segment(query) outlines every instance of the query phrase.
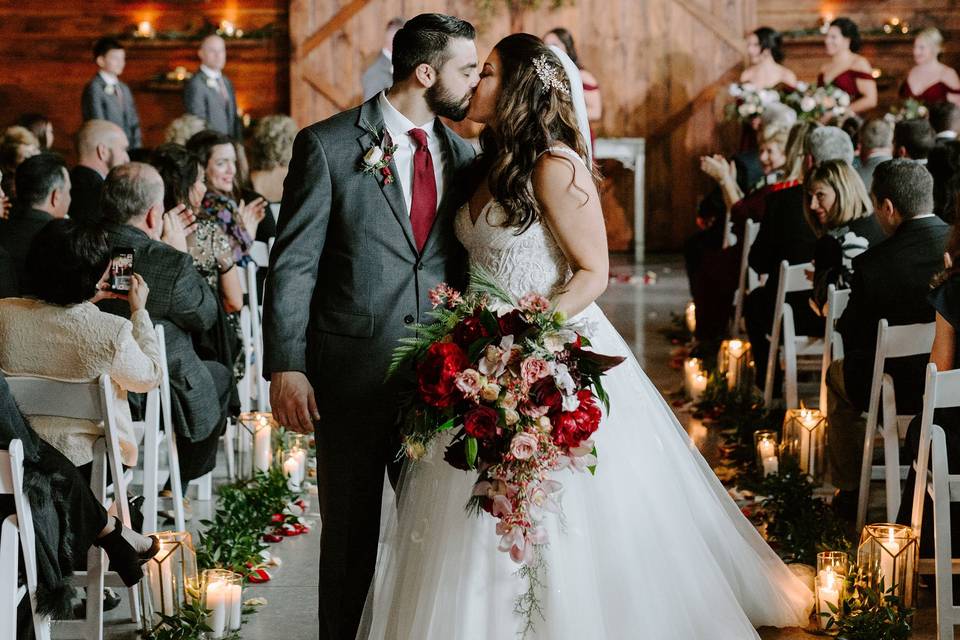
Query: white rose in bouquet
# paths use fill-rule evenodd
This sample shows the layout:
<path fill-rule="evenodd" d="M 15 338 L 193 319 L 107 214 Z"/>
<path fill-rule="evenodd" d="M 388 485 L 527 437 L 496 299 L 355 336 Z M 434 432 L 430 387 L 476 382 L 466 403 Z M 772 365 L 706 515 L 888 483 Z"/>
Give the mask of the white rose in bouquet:
<path fill-rule="evenodd" d="M 817 104 L 816 99 L 812 96 L 804 96 L 800 101 L 800 108 L 804 113 L 808 113 L 812 111 L 816 108 Z"/>

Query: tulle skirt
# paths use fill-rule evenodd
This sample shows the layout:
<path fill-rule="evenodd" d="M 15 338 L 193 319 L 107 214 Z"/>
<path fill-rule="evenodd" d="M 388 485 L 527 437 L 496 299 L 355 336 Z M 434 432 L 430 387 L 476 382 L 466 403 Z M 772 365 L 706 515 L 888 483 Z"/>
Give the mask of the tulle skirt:
<path fill-rule="evenodd" d="M 525 637 L 543 639 L 743 640 L 758 637 L 755 626 L 805 626 L 813 603 L 810 589 L 786 567 L 737 508 L 613 326 L 594 304 L 581 315 L 596 324 L 590 341 L 597 352 L 628 357 L 603 379 L 612 406 L 595 437 L 599 460 L 595 476 L 564 470 L 554 475 L 562 484 L 562 513 L 544 516 L 550 542 L 542 551 L 542 585 L 535 590 L 542 608 Z M 494 518 L 485 513 L 478 516 L 464 510 L 476 475 L 457 470 L 443 462 L 443 442 L 437 442 L 426 458 L 406 469 L 397 510 L 385 500 L 385 522 L 376 572 L 358 638 L 378 640 L 510 640 L 524 635 L 525 617 L 514 611 L 518 597 L 527 592 L 528 582 L 507 554 L 499 551 Z"/>

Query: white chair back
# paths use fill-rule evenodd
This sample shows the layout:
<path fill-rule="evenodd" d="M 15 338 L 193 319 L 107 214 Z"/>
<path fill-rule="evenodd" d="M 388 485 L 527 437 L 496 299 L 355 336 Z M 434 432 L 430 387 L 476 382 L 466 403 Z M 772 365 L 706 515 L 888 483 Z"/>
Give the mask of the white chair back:
<path fill-rule="evenodd" d="M 760 223 L 747 218 L 744 228 L 744 235 L 738 284 L 738 289 L 735 295 L 735 308 L 732 334 L 742 334 L 741 325 L 745 296 L 759 286 L 759 276 L 749 266 L 749 253 L 759 231 Z"/>
<path fill-rule="evenodd" d="M 254 374 L 253 380 L 256 391 L 256 401 L 257 411 L 269 411 L 268 386 L 262 375 L 263 351 L 263 345 L 261 324 L 262 312 L 261 302 L 257 291 L 256 280 L 258 268 L 267 267 L 269 263 L 269 253 L 272 247 L 272 238 L 270 244 L 255 242 L 251 252 L 254 262 L 248 263 L 246 269 L 246 283 L 251 333 L 251 341 L 253 346 Z"/>
<path fill-rule="evenodd" d="M 849 303 L 850 289 L 837 289 L 835 285 L 830 284 L 828 288 L 823 357 L 821 371 L 821 379 L 819 408 L 826 416 L 827 404 L 826 377 L 828 368 L 833 361 L 843 358 L 843 347 L 842 336 L 836 329 L 836 324 Z"/>

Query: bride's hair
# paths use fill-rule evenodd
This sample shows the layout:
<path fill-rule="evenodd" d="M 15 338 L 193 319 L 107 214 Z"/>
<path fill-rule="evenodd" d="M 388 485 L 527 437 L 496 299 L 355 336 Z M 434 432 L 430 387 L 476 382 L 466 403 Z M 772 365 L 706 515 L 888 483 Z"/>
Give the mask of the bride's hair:
<path fill-rule="evenodd" d="M 521 232 L 527 229 L 542 213 L 533 191 L 531 179 L 537 159 L 544 151 L 558 144 L 566 145 L 582 157 L 586 156 L 586 144 L 580 132 L 569 91 L 564 92 L 545 83 L 538 74 L 534 61 L 543 56 L 566 85 L 566 77 L 562 64 L 554 52 L 537 37 L 529 34 L 519 33 L 508 36 L 495 45 L 500 61 L 500 95 L 496 104 L 497 120 L 496 126 L 486 126 L 479 136 L 491 194 L 504 208 L 508 217 L 504 225 L 515 227 Z"/>

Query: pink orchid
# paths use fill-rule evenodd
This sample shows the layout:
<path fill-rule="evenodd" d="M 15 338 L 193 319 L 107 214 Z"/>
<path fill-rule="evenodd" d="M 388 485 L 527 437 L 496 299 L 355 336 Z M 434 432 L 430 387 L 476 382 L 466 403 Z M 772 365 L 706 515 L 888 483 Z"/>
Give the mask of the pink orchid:
<path fill-rule="evenodd" d="M 496 517 L 501 517 L 513 513 L 513 505 L 507 497 L 503 495 L 495 495 L 493 498 L 493 503 L 491 509 L 491 513 Z"/>
<path fill-rule="evenodd" d="M 512 552 L 512 549 L 525 544 L 523 530 L 518 526 L 514 526 L 502 536 L 498 549 L 503 552 Z"/>
<path fill-rule="evenodd" d="M 489 345 L 486 350 L 479 364 L 479 369 L 481 373 L 493 379 L 499 378 L 504 372 L 512 354 L 513 340 L 513 335 L 503 336 L 499 346 Z"/>

